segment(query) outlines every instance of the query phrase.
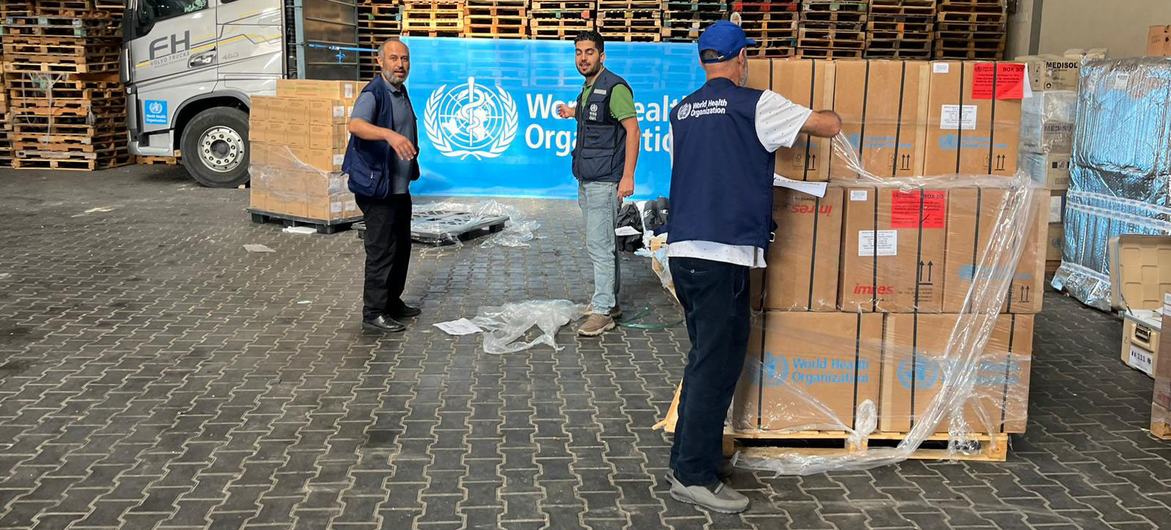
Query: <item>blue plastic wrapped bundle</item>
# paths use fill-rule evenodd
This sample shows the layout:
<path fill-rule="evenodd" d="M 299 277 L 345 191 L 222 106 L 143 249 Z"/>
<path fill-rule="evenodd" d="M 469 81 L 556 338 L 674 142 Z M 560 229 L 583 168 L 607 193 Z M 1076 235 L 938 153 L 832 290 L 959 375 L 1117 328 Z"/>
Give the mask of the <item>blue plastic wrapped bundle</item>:
<path fill-rule="evenodd" d="M 1087 305 L 1106 310 L 1110 307 L 1109 240 L 1122 234 L 1171 234 L 1171 58 L 1136 59 L 1092 61 L 1082 66 L 1071 165 L 1071 185 L 1067 197 L 1062 265 L 1052 282 L 1055 288 L 1064 289 Z"/>

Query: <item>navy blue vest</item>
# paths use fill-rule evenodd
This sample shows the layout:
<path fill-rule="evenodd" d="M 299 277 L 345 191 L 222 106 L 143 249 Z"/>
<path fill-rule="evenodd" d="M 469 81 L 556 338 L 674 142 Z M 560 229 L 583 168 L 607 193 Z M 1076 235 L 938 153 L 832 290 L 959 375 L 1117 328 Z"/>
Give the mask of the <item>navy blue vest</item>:
<path fill-rule="evenodd" d="M 756 107 L 763 91 L 737 86 L 727 78 L 712 79 L 672 109 L 673 159 L 669 201 L 670 207 L 668 243 L 697 240 L 733 245 L 749 245 L 767 250 L 774 224 L 772 219 L 774 157 L 759 141 L 755 124 Z"/>
<path fill-rule="evenodd" d="M 391 193 L 391 178 L 397 166 L 393 157 L 397 156 L 385 140 L 370 141 L 351 134 L 342 165 L 342 171 L 348 175 L 348 187 L 354 194 L 374 198 L 388 198 Z M 388 129 L 393 129 L 393 115 L 391 102 L 387 100 L 389 87 L 382 75 L 376 75 L 374 79 L 363 88 L 362 93 L 369 93 L 374 96 L 378 113 L 374 125 Z"/>
<path fill-rule="evenodd" d="M 629 87 L 625 80 L 603 68 L 595 80 L 591 93 L 584 104 L 576 108 L 577 134 L 572 161 L 572 170 L 575 177 L 584 181 L 620 182 L 624 169 L 626 150 L 626 130 L 610 113 L 610 102 L 613 87 L 620 85 Z"/>

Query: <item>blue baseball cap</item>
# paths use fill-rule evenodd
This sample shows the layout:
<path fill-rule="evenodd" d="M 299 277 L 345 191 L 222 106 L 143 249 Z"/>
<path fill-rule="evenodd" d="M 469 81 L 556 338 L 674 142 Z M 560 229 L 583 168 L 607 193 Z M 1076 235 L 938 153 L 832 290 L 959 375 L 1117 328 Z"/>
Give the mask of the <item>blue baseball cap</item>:
<path fill-rule="evenodd" d="M 698 48 L 701 55 L 704 51 L 711 50 L 717 52 L 719 57 L 705 61 L 701 59 L 703 63 L 718 63 L 733 59 L 738 56 L 742 49 L 756 44 L 754 40 L 746 37 L 745 33 L 741 27 L 727 20 L 720 20 L 709 26 L 700 36 L 698 40 Z"/>

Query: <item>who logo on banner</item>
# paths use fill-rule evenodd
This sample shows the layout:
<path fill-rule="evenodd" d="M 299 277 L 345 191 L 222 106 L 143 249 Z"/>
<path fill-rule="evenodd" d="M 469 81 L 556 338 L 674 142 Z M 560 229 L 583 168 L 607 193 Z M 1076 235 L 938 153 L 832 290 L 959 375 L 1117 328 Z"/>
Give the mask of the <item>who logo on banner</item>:
<path fill-rule="evenodd" d="M 469 77 L 466 83 L 447 88 L 446 83 L 433 91 L 427 101 L 424 113 L 424 125 L 427 136 L 436 150 L 444 156 L 463 159 L 471 156 L 478 159 L 495 158 L 504 153 L 515 139 L 518 128 L 518 114 L 516 105 L 510 94 L 498 86 L 493 89 L 476 83 L 475 77 Z"/>

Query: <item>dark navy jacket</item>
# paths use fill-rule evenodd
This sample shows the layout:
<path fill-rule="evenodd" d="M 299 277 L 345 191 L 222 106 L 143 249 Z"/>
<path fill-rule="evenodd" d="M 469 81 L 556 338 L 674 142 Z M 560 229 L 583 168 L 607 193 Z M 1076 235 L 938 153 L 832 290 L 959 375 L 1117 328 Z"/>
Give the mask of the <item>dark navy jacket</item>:
<path fill-rule="evenodd" d="M 619 121 L 614 119 L 610 111 L 610 102 L 613 87 L 620 85 L 630 87 L 624 79 L 604 68 L 595 80 L 592 91 L 585 103 L 576 110 L 577 132 L 576 144 L 573 153 L 572 172 L 577 179 L 585 181 L 620 182 L 624 169 L 626 150 L 626 131 Z"/>
<path fill-rule="evenodd" d="M 737 86 L 728 79 L 717 78 L 709 81 L 701 88 L 685 98 L 672 111 L 673 159 L 669 203 L 671 208 L 668 231 L 668 242 L 689 241 L 707 241 L 731 245 L 748 245 L 767 250 L 775 226 L 772 219 L 774 157 L 759 140 L 755 124 L 756 107 L 763 91 Z"/>
<path fill-rule="evenodd" d="M 392 178 L 397 169 L 396 154 L 387 142 L 380 140 L 365 140 L 351 133 L 341 170 L 349 175 L 348 184 L 349 190 L 357 195 L 374 198 L 388 198 L 392 191 Z M 375 99 L 378 114 L 373 125 L 388 129 L 393 129 L 394 117 L 391 103 L 388 99 L 389 86 L 381 74 L 374 78 L 361 92 L 372 94 Z"/>

